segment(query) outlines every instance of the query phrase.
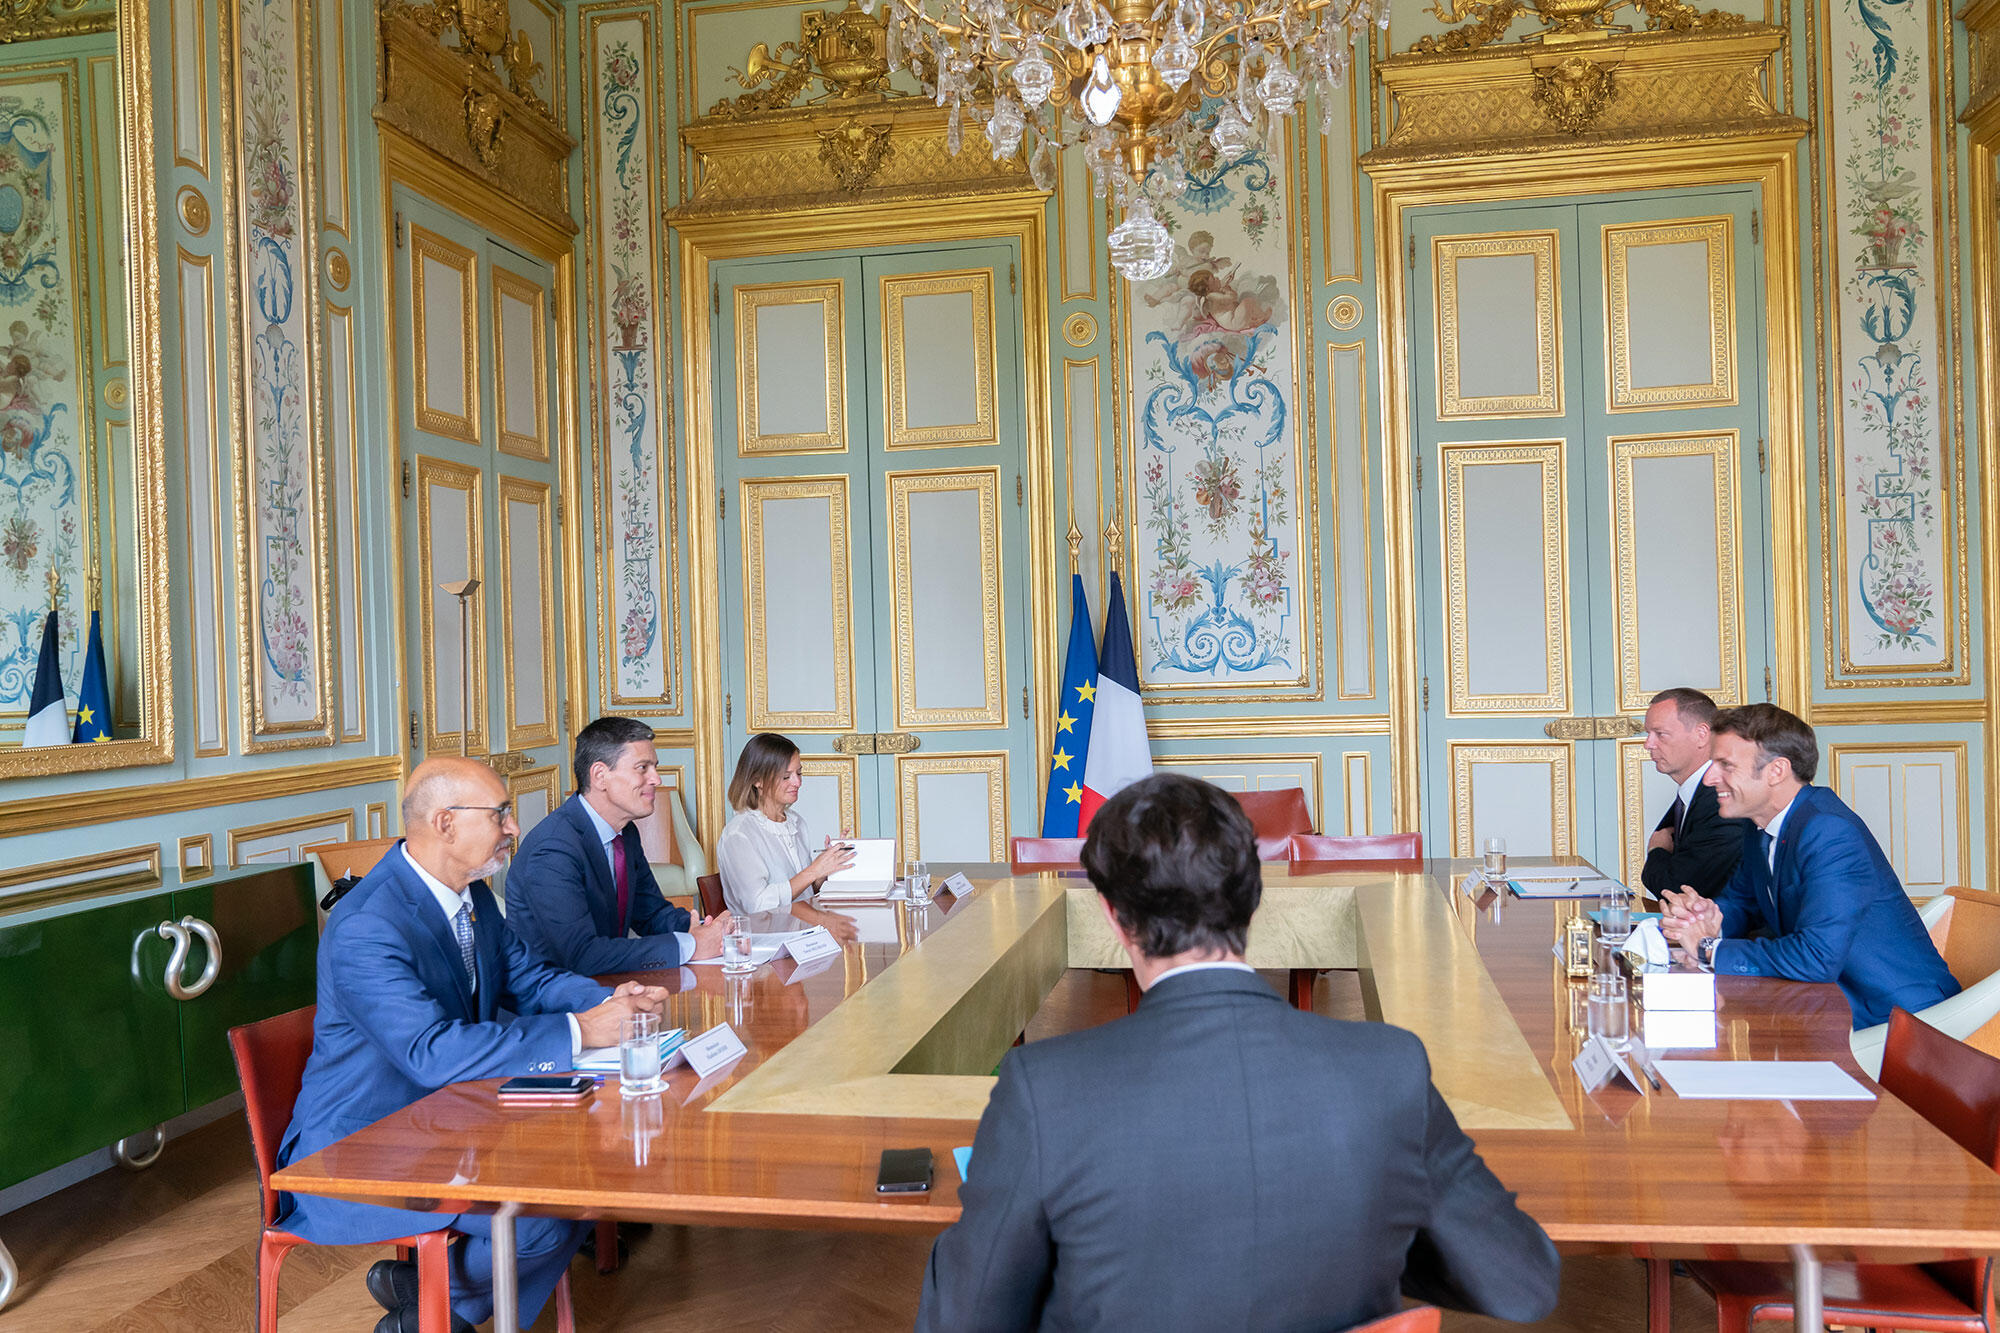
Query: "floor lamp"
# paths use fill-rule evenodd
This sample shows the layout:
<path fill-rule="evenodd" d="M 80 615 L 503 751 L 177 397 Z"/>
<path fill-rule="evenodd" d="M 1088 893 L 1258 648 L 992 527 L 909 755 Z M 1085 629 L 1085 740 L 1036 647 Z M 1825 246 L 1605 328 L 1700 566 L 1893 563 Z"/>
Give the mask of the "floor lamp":
<path fill-rule="evenodd" d="M 458 599 L 460 624 L 461 660 L 461 757 L 469 756 L 472 703 L 470 687 L 471 661 L 471 640 L 468 601 L 479 590 L 481 583 L 477 577 L 469 577 L 459 582 L 438 584 L 439 589 Z"/>

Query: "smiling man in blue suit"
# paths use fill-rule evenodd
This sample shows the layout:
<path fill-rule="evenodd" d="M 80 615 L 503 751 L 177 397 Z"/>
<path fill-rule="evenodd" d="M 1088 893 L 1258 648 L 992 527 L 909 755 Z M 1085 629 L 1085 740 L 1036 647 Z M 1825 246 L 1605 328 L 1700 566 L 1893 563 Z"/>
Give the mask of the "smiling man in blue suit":
<path fill-rule="evenodd" d="M 1820 759 L 1814 732 L 1802 719 L 1771 704 L 1755 704 L 1723 712 L 1711 726 L 1712 763 L 1704 780 L 1717 792 L 1721 817 L 1751 820 L 1737 869 L 1712 903 L 1687 888 L 1666 894 L 1665 934 L 1716 973 L 1839 983 L 1859 1028 L 1884 1023 L 1895 1006 L 1916 1012 L 1959 991 L 1895 873 L 1864 821 L 1828 788 L 1811 785 Z"/>
<path fill-rule="evenodd" d="M 686 910 L 667 904 L 649 865 L 636 821 L 653 813 L 660 783 L 653 729 L 635 719 L 609 716 L 595 719 L 578 734 L 573 764 L 577 791 L 526 836 L 508 874 L 507 895 L 510 924 L 533 950 L 559 967 L 592 975 L 676 968 L 690 959 L 717 957 L 731 917 L 726 911 L 699 923 Z"/>
<path fill-rule="evenodd" d="M 639 1009 L 659 1011 L 665 992 L 629 982 L 614 991 L 536 960 L 509 927 L 484 879 L 499 870 L 518 831 L 499 776 L 477 761 L 428 759 L 411 774 L 400 809 L 406 838 L 333 909 L 319 949 L 314 1045 L 277 1163 L 297 1161 L 446 1085 L 460 1081 L 568 1072 L 580 1047 L 616 1044 L 620 1018 Z M 468 1235 L 451 1250 L 453 1329 L 466 1329 L 491 1317 L 492 1303 L 490 1218 L 399 1210 L 308 1195 L 290 1195 L 276 1222 L 287 1230 L 323 1244 L 364 1244 L 451 1226 Z M 522 1324 L 532 1322 L 589 1230 L 589 1223 L 523 1217 L 516 1226 Z M 368 1274 L 368 1289 L 387 1310 L 375 1333 L 413 1333 L 418 1328 L 414 1263 L 383 1259 Z"/>

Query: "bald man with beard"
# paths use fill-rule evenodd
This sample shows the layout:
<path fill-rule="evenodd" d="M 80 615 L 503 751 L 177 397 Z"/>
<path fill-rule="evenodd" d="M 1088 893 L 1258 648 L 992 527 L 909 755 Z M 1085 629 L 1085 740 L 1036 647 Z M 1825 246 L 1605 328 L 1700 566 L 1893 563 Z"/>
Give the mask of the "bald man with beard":
<path fill-rule="evenodd" d="M 411 774 L 401 806 L 404 839 L 331 911 L 319 950 L 314 1045 L 277 1163 L 285 1166 L 456 1081 L 565 1073 L 582 1047 L 615 1045 L 621 1018 L 638 1010 L 660 1011 L 666 992 L 629 981 L 614 990 L 540 962 L 508 926 L 485 879 L 500 869 L 519 833 L 501 778 L 483 764 L 463 758 L 428 759 Z M 453 1333 L 485 1321 L 493 1312 L 490 1217 L 410 1211 L 307 1195 L 285 1195 L 276 1225 L 320 1244 L 365 1244 L 450 1227 L 466 1234 L 451 1247 Z M 560 1219 L 522 1218 L 517 1222 L 521 1324 L 531 1325 L 592 1225 Z M 386 1311 L 375 1333 L 417 1333 L 415 1263 L 384 1259 L 369 1269 L 368 1289 Z"/>

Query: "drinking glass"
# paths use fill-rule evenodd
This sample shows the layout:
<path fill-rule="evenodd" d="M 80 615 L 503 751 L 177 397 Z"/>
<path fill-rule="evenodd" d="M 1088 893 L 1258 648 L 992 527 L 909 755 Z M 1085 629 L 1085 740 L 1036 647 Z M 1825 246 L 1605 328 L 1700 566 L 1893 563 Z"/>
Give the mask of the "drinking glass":
<path fill-rule="evenodd" d="M 662 1100 L 659 1096 L 641 1096 L 635 1094 L 621 1104 L 621 1129 L 632 1145 L 634 1166 L 650 1165 L 650 1150 L 653 1142 L 663 1132 L 664 1124 Z"/>
<path fill-rule="evenodd" d="M 752 952 L 752 938 L 747 925 L 740 921 L 732 921 L 731 929 L 724 936 L 722 954 L 722 968 L 725 973 L 741 974 L 753 971 Z"/>
<path fill-rule="evenodd" d="M 916 893 L 920 869 L 923 863 L 914 859 L 903 862 L 903 885 L 906 898 L 914 899 Z"/>
<path fill-rule="evenodd" d="M 1632 928 L 1629 896 L 1623 886 L 1616 886 L 1602 894 L 1600 902 L 1600 931 L 1606 939 L 1615 943 L 1621 943 L 1630 935 Z"/>
<path fill-rule="evenodd" d="M 1485 839 L 1482 869 L 1484 877 L 1491 882 L 1498 882 L 1505 879 L 1507 865 L 1506 844 L 1504 838 L 1495 836 Z"/>
<path fill-rule="evenodd" d="M 1596 974 L 1590 981 L 1588 1027 L 1591 1036 L 1604 1036 L 1612 1045 L 1623 1046 L 1630 1038 L 1630 1013 L 1626 980 L 1623 975 L 1615 972 Z"/>
<path fill-rule="evenodd" d="M 914 870 L 910 883 L 910 899 L 914 904 L 925 905 L 931 901 L 931 886 L 928 866 L 925 861 L 919 860 L 912 863 Z"/>
<path fill-rule="evenodd" d="M 658 1093 L 662 1086 L 659 1041 L 661 1032 L 660 1015 L 648 1011 L 625 1015 L 620 1021 L 620 1048 L 621 1092 L 624 1097 L 641 1097 Z"/>

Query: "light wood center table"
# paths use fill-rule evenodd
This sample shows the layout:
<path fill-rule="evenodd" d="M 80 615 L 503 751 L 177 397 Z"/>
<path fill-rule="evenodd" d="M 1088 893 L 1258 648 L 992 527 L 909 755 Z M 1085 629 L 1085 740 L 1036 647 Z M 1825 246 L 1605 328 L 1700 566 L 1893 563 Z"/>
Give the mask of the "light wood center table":
<path fill-rule="evenodd" d="M 277 1188 L 408 1208 L 493 1214 L 497 1331 L 515 1333 L 513 1219 L 518 1214 L 709 1225 L 937 1232 L 959 1215 L 951 1147 L 970 1143 L 1000 1059 L 1065 969 L 1122 965 L 1087 880 L 1073 874 L 1012 875 L 990 866 L 965 868 L 977 891 L 918 911 L 895 904 L 857 908 L 864 940 L 814 968 L 782 959 L 741 980 L 708 965 L 643 976 L 673 990 L 665 1022 L 697 1033 L 727 1020 L 746 1041 L 748 1056 L 704 1081 L 682 1067 L 659 1098 L 621 1099 L 613 1079 L 579 1108 L 501 1107 L 493 1080 L 449 1086 L 275 1175 Z M 1357 968 L 1370 1016 L 1408 1028 L 1425 1040 L 1437 1086 L 1490 1165 L 1565 1251 L 1790 1260 L 1798 1280 L 1798 1328 L 1818 1328 L 1822 1260 L 1919 1261 L 2000 1252 L 2000 1177 L 1895 1098 L 1843 1103 L 1681 1101 L 1669 1090 L 1646 1098 L 1618 1087 L 1586 1095 L 1570 1072 L 1584 1009 L 1552 952 L 1565 918 L 1584 904 L 1470 898 L 1461 888 L 1470 862 L 1428 861 L 1422 870 L 1389 871 L 1270 865 L 1247 956 L 1257 968 Z M 1719 977 L 1718 1046 L 1702 1058 L 1833 1060 L 1862 1078 L 1848 1051 L 1849 1009 L 1836 986 Z M 939 1166 L 929 1195 L 877 1196 L 872 1185 L 883 1148 L 930 1146 Z M 1664 1314 L 1664 1265 L 1655 1265 L 1653 1319 Z"/>

